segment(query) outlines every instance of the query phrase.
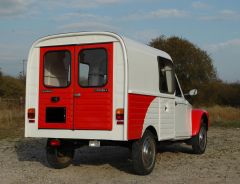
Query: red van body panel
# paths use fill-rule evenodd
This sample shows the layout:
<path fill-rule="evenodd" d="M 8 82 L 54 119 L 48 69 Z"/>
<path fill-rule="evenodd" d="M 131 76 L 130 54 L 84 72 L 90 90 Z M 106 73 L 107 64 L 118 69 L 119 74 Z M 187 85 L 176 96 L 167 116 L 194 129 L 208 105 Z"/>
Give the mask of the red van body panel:
<path fill-rule="evenodd" d="M 207 129 L 209 126 L 209 116 L 208 112 L 202 109 L 193 109 L 192 112 L 192 136 L 194 136 L 198 134 L 200 127 L 202 118 L 205 116 L 207 117 L 207 127 L 208 125 Z"/>
<path fill-rule="evenodd" d="M 135 94 L 128 94 L 128 140 L 140 139 L 142 136 L 143 125 L 144 123 L 145 117 L 147 113 L 147 111 L 151 103 L 156 97 L 154 96 L 143 95 Z"/>

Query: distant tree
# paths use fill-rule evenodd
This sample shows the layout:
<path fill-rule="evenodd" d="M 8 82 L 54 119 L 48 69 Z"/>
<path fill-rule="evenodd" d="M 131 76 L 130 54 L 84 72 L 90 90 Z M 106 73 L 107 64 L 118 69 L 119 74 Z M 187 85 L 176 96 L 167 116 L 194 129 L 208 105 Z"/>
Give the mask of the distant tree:
<path fill-rule="evenodd" d="M 203 87 L 207 85 L 211 82 L 217 80 L 217 74 L 215 69 L 211 58 L 207 52 L 201 49 L 189 41 L 175 36 L 167 38 L 163 35 L 152 40 L 149 45 L 158 49 L 168 52 L 172 58 L 175 65 L 175 70 L 176 72 L 182 87 L 184 91 L 194 88 L 198 89 Z"/>

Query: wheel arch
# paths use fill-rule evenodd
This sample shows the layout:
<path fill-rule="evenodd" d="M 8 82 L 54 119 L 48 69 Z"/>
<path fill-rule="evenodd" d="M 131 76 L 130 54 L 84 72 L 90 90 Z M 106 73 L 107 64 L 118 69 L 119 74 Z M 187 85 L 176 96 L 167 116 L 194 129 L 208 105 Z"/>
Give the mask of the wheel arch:
<path fill-rule="evenodd" d="M 142 137 L 147 130 L 151 132 L 153 134 L 156 141 L 158 140 L 158 134 L 155 127 L 151 125 L 147 127 L 146 127 L 143 132 Z"/>
<path fill-rule="evenodd" d="M 208 131 L 209 127 L 209 115 L 207 111 L 202 109 L 193 109 L 192 112 L 192 136 L 196 135 L 196 133 L 197 135 L 200 129 L 201 122 L 203 119 L 203 122 L 205 125 Z"/>

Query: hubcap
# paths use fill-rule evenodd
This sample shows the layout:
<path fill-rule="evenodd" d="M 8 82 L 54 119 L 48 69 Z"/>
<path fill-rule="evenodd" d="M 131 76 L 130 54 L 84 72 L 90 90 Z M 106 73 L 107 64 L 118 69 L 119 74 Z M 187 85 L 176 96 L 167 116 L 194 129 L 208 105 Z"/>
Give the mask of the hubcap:
<path fill-rule="evenodd" d="M 155 145 L 153 141 L 152 141 L 150 137 L 148 137 L 144 140 L 142 154 L 143 159 L 143 163 L 146 168 L 150 168 L 154 163 L 155 155 Z"/>

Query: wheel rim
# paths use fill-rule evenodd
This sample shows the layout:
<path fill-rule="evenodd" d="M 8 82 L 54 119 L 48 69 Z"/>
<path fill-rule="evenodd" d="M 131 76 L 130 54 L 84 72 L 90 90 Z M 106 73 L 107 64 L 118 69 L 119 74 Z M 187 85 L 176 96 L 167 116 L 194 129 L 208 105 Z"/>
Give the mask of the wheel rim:
<path fill-rule="evenodd" d="M 55 149 L 55 155 L 57 160 L 62 163 L 68 162 L 70 159 L 70 158 L 67 152 L 62 151 L 64 150 Z"/>
<path fill-rule="evenodd" d="M 203 126 L 200 130 L 199 135 L 199 145 L 202 151 L 203 150 L 204 150 L 206 146 L 207 137 L 205 128 Z"/>
<path fill-rule="evenodd" d="M 155 155 L 155 145 L 153 140 L 149 137 L 147 137 L 144 141 L 143 145 L 142 154 L 143 159 L 143 163 L 146 169 L 151 168 L 154 163 Z"/>

